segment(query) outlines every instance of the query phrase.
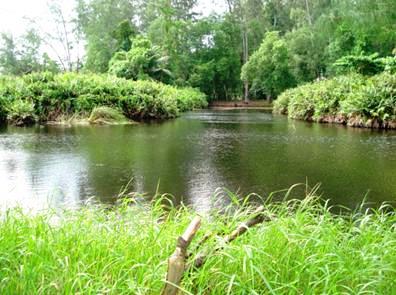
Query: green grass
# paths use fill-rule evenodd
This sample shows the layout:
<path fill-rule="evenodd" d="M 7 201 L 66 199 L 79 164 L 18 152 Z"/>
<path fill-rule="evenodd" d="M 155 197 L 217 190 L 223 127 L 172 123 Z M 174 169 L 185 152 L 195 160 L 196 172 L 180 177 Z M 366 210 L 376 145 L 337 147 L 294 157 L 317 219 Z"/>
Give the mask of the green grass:
<path fill-rule="evenodd" d="M 302 201 L 293 200 L 286 202 L 265 204 L 267 214 L 274 217 L 270 221 L 251 229 L 244 235 L 210 256 L 202 268 L 187 272 L 181 285 L 187 294 L 396 294 L 396 217 L 392 208 L 386 206 L 378 210 L 361 210 L 335 215 L 315 197 L 308 196 Z M 49 211 L 34 215 L 25 214 L 19 209 L 11 209 L 2 214 L 0 224 L 0 294 L 159 294 L 164 282 L 167 265 L 167 259 L 174 249 L 177 236 L 182 233 L 195 214 L 193 210 L 185 207 L 164 209 L 159 201 L 152 205 L 124 204 L 111 209 L 98 206 L 88 206 L 75 211 Z M 221 212 L 214 212 L 204 217 L 202 226 L 189 249 L 193 249 L 204 234 L 208 232 L 226 234 L 233 230 L 238 223 L 247 219 L 252 208 L 245 203 L 231 206 Z M 222 242 L 221 236 L 214 235 L 203 248 L 209 252 Z"/>
<path fill-rule="evenodd" d="M 127 118 L 119 111 L 116 109 L 108 107 L 103 106 L 101 107 L 96 107 L 93 109 L 89 118 L 89 122 L 95 124 L 122 124 L 128 122 Z"/>

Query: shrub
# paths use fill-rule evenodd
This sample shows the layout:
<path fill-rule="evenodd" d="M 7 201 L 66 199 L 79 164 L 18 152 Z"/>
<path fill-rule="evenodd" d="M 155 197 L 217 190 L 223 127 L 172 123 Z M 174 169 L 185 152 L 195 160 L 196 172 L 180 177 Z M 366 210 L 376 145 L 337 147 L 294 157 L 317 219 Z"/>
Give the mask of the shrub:
<path fill-rule="evenodd" d="M 91 123 L 98 124 L 114 124 L 125 123 L 127 120 L 123 114 L 117 109 L 112 108 L 103 106 L 101 107 L 97 107 L 93 109 L 89 118 L 89 122 Z"/>
<path fill-rule="evenodd" d="M 382 121 L 396 120 L 396 76 L 388 73 L 384 73 L 371 78 L 373 79 L 368 80 L 366 84 L 355 92 L 349 94 L 348 99 L 341 104 L 341 112 L 346 114 L 350 117 L 355 115 L 362 116 L 369 119 L 376 119 Z"/>
<path fill-rule="evenodd" d="M 337 70 L 338 73 L 343 73 L 354 72 L 365 75 L 374 75 L 379 73 L 383 71 L 384 67 L 383 63 L 379 57 L 378 53 L 376 53 L 367 56 L 362 54 L 358 55 L 350 55 L 344 56 L 337 60 L 333 65 Z"/>
<path fill-rule="evenodd" d="M 280 114 L 287 115 L 288 109 L 288 107 L 290 99 L 289 99 L 292 94 L 294 90 L 292 88 L 291 90 L 289 89 L 282 93 L 274 102 L 273 109 L 274 113 Z"/>
<path fill-rule="evenodd" d="M 7 117 L 7 110 L 4 106 L 15 101 L 32 101 L 34 108 L 34 113 L 40 121 L 57 120 L 60 116 L 77 114 L 82 115 L 89 115 L 94 108 L 102 106 L 120 109 L 124 115 L 131 119 L 164 119 L 176 117 L 180 112 L 207 106 L 206 96 L 197 90 L 189 88 L 177 88 L 154 81 L 129 81 L 125 79 L 107 75 L 84 74 L 68 73 L 55 75 L 48 73 L 35 73 L 20 77 L 1 77 L 0 82 L 0 116 Z"/>
<path fill-rule="evenodd" d="M 36 117 L 34 113 L 34 104 L 30 101 L 18 100 L 14 100 L 11 104 L 8 109 L 8 111 L 7 120 L 14 125 L 19 126 L 30 125 L 35 123 L 36 121 Z"/>
<path fill-rule="evenodd" d="M 301 86 L 287 91 L 281 94 L 275 103 L 274 112 L 286 114 L 291 118 L 297 119 L 319 121 L 345 123 L 367 127 L 392 128 L 396 127 L 394 123 L 396 120 L 396 75 L 387 72 L 385 72 L 367 79 L 357 74 L 352 74 L 345 76 L 340 76 L 333 79 L 310 83 Z M 355 124 L 350 121 L 359 118 L 359 123 Z"/>

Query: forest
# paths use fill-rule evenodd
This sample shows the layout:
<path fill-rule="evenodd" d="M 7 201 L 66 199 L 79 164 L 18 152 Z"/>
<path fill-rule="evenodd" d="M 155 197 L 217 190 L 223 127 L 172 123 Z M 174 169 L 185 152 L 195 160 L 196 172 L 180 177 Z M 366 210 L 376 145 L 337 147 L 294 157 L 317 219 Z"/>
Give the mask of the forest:
<path fill-rule="evenodd" d="M 286 89 L 311 81 L 356 71 L 365 75 L 373 75 L 385 70 L 395 71 L 396 27 L 395 17 L 396 3 L 391 0 L 370 1 L 366 0 L 349 1 L 343 0 L 227 0 L 224 13 L 203 16 L 194 12 L 197 5 L 197 0 L 76 0 L 75 10 L 71 16 L 65 15 L 59 2 L 51 2 L 49 9 L 58 29 L 53 33 L 46 33 L 32 21 L 32 25 L 23 36 L 18 38 L 6 33 L 1 35 L 0 63 L 1 73 L 8 75 L 22 75 L 34 72 L 49 71 L 54 73 L 71 71 L 85 73 L 108 73 L 131 80 L 153 80 L 176 86 L 199 88 L 211 100 L 232 100 L 244 98 L 246 85 L 248 99 L 274 99 Z"/>

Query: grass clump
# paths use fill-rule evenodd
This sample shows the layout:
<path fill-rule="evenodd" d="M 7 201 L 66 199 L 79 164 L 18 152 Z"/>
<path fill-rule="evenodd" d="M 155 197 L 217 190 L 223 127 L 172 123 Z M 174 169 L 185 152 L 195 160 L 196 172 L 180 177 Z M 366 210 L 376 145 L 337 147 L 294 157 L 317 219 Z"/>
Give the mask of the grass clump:
<path fill-rule="evenodd" d="M 351 74 L 317 82 L 309 83 L 287 91 L 280 95 L 274 104 L 274 112 L 284 114 L 288 114 L 289 118 L 318 122 L 347 124 L 356 127 L 380 128 L 389 129 L 396 129 L 396 75 L 386 72 L 369 78 L 356 74 Z"/>
<path fill-rule="evenodd" d="M 101 107 L 96 107 L 93 109 L 89 118 L 89 122 L 92 124 L 123 124 L 128 122 L 128 121 L 124 115 L 118 110 L 113 108 L 103 106 Z"/>
<path fill-rule="evenodd" d="M 28 101 L 32 103 L 34 109 L 34 113 L 41 122 L 57 120 L 62 117 L 73 116 L 89 116 L 95 107 L 108 107 L 119 109 L 127 118 L 136 120 L 155 119 L 166 119 L 178 116 L 180 112 L 207 106 L 206 96 L 197 90 L 188 88 L 179 88 L 152 81 L 132 81 L 107 75 L 67 73 L 62 74 L 40 73 L 34 73 L 20 77 L 0 77 L 0 117 L 7 118 L 7 108 L 2 106 L 12 105 L 16 101 Z"/>
<path fill-rule="evenodd" d="M 222 235 L 230 232 L 241 222 L 246 220 L 253 208 L 248 206 L 232 207 L 203 218 L 203 225 L 189 249 L 193 249 L 206 232 L 220 233 L 211 237 L 203 247 L 210 255 L 203 267 L 197 270 L 189 270 L 185 275 L 181 287 L 189 294 L 316 294 L 367 293 L 390 294 L 396 289 L 396 218 L 393 209 L 352 212 L 340 216 L 332 214 L 328 208 L 312 196 L 300 201 L 295 200 L 276 204 L 265 204 L 266 212 L 271 220 L 253 228 L 230 244 L 225 244 L 221 250 L 211 254 L 216 245 L 222 245 Z M 167 266 L 167 259 L 174 249 L 177 236 L 182 233 L 195 214 L 188 207 L 164 209 L 158 201 L 153 206 L 125 205 L 110 209 L 99 207 L 84 207 L 77 211 L 47 212 L 32 216 L 14 208 L 2 214 L 0 221 L 0 293 L 5 294 L 25 293 L 62 294 L 159 294 L 164 282 Z"/>

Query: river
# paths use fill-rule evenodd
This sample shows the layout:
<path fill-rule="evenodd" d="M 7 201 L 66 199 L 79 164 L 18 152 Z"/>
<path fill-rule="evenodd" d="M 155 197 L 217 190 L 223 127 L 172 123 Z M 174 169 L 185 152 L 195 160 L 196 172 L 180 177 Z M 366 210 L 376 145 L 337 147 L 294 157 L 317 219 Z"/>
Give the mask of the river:
<path fill-rule="evenodd" d="M 127 191 L 144 193 L 139 199 L 151 199 L 155 192 L 173 194 L 175 204 L 182 202 L 202 211 L 209 210 L 215 203 L 228 203 L 226 189 L 242 196 L 253 192 L 265 197 L 271 192 L 287 188 L 296 183 L 307 183 L 311 186 L 321 183 L 318 193 L 332 204 L 353 208 L 365 200 L 375 207 L 384 202 L 396 202 L 396 132 L 348 128 L 343 126 L 315 124 L 292 120 L 263 111 L 232 110 L 228 111 L 204 110 L 197 112 L 190 112 L 177 119 L 161 123 L 114 126 L 41 126 L 22 128 L 8 126 L 0 129 L 0 204 L 2 208 L 18 206 L 35 210 L 49 207 L 72 206 L 93 202 L 114 203 L 121 189 L 130 183 Z M 305 188 L 301 186 L 292 196 L 301 197 Z M 285 193 L 278 193 L 276 197 L 281 198 Z"/>

